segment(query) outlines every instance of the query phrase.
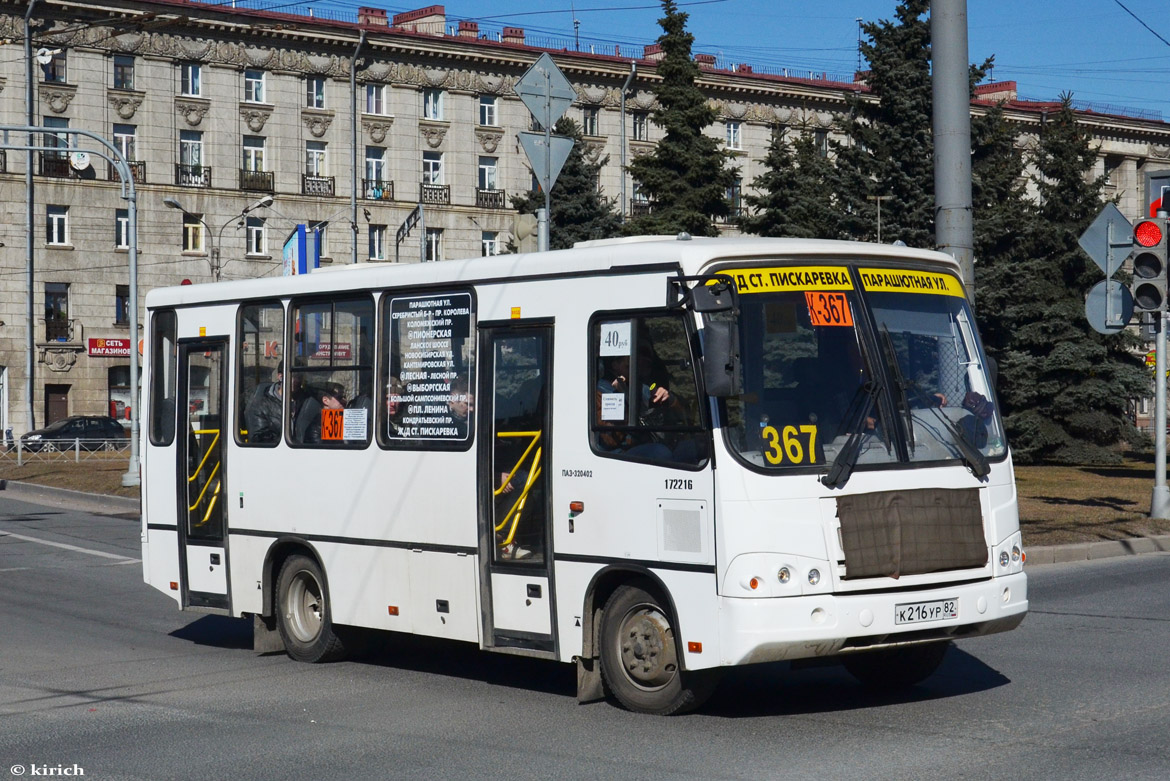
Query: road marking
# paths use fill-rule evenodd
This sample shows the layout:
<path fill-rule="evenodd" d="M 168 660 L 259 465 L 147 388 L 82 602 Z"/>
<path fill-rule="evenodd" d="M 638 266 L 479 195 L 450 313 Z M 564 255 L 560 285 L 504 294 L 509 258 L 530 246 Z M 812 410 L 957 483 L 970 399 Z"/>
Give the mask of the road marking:
<path fill-rule="evenodd" d="M 138 562 L 141 560 L 96 550 L 84 548 L 68 544 L 50 541 L 38 538 L 23 535 L 10 532 L 0 531 L 0 537 L 11 537 L 18 540 L 40 544 L 86 554 L 106 558 L 118 560 L 123 563 Z"/>

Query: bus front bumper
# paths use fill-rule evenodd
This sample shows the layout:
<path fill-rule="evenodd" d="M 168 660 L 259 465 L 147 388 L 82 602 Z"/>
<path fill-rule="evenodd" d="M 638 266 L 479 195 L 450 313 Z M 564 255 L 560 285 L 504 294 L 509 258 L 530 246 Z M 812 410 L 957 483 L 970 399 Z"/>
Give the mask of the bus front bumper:
<path fill-rule="evenodd" d="M 826 656 L 916 642 L 965 638 L 1010 630 L 1019 625 L 1028 611 L 1026 574 L 1022 572 L 972 583 L 946 585 L 908 592 L 826 595 L 773 598 L 720 598 L 720 664 L 735 665 Z M 953 602 L 957 616 L 934 618 L 948 602 Z"/>

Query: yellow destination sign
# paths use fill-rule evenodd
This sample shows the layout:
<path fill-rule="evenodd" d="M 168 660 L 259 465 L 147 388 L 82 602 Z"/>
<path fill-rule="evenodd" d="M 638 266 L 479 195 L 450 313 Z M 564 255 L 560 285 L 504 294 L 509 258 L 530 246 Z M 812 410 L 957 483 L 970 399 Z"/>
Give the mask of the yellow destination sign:
<path fill-rule="evenodd" d="M 921 293 L 962 297 L 964 294 L 959 280 L 950 274 L 897 269 L 861 268 L 859 272 L 861 276 L 863 289 L 869 292 L 894 293 Z"/>
<path fill-rule="evenodd" d="M 852 290 L 853 286 L 848 270 L 838 266 L 788 266 L 784 267 L 755 268 L 717 272 L 734 279 L 739 293 L 744 294 L 820 290 Z"/>

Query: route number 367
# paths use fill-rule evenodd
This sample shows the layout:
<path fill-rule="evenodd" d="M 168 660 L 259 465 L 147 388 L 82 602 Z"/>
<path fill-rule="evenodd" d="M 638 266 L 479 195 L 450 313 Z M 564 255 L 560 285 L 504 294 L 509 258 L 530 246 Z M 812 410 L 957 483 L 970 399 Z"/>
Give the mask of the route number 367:
<path fill-rule="evenodd" d="M 772 426 L 765 426 L 761 432 L 766 444 L 764 455 L 769 464 L 779 465 L 786 461 L 791 464 L 801 464 L 806 462 L 806 453 L 808 463 L 815 463 L 817 429 L 813 424 L 797 426 L 783 426 L 782 431 Z M 807 446 L 802 439 L 803 435 L 807 435 Z"/>

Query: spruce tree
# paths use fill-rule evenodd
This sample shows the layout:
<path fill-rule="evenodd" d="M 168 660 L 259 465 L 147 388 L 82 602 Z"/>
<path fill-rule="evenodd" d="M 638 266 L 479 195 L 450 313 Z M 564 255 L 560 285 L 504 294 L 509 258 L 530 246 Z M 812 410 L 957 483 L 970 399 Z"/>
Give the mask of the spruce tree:
<path fill-rule="evenodd" d="M 664 32 L 657 40 L 664 54 L 655 71 L 661 82 L 654 88 L 658 104 L 650 119 L 665 132 L 653 152 L 633 160 L 627 169 L 653 205 L 650 213 L 627 222 L 626 234 L 668 234 L 684 231 L 694 235 L 714 236 L 719 234 L 712 217 L 726 217 L 731 213 L 727 193 L 736 180 L 736 170 L 726 166 L 730 155 L 721 148 L 717 140 L 702 132 L 716 120 L 717 114 L 695 82 L 701 73 L 691 54 L 694 36 L 686 31 L 687 14 L 679 11 L 674 0 L 663 0 L 664 17 L 658 21 Z"/>
<path fill-rule="evenodd" d="M 569 249 L 575 242 L 596 239 L 610 238 L 619 234 L 621 222 L 613 201 L 604 197 L 600 192 L 597 185 L 600 169 L 608 163 L 608 156 L 591 163 L 584 156 L 584 142 L 581 127 L 571 119 L 563 116 L 554 127 L 554 134 L 572 137 L 575 142 L 551 191 L 551 213 L 549 231 L 549 249 Z M 544 193 L 532 191 L 525 194 L 511 197 L 512 206 L 520 212 L 531 214 L 544 207 Z M 510 244 L 509 248 L 515 252 L 515 247 Z"/>
<path fill-rule="evenodd" d="M 836 177 L 833 162 L 819 152 L 813 134 L 798 131 L 790 141 L 787 129 L 774 134 L 763 163 L 766 170 L 751 183 L 755 193 L 745 194 L 744 201 L 751 208 L 739 221 L 740 229 L 747 233 L 771 237 L 827 238 L 849 238 L 841 222 L 835 194 Z"/>
<path fill-rule="evenodd" d="M 1038 147 L 1031 159 L 1038 198 L 1033 219 L 1027 224 L 1025 258 L 1001 278 L 1003 310 L 987 316 L 999 316 L 1012 328 L 1001 360 L 999 393 L 1013 450 L 1019 462 L 1114 463 L 1121 459 L 1113 446 L 1137 434 L 1126 418 L 1128 400 L 1148 394 L 1150 377 L 1130 350 L 1134 337 L 1124 334 L 1104 336 L 1091 329 L 1084 312 L 1084 295 L 1103 275 L 1077 245 L 1077 239 L 1103 206 L 1103 177 L 1091 178 L 1097 155 L 1088 132 L 1078 125 L 1069 95 L 1061 95 L 1062 108 L 1044 123 Z"/>

